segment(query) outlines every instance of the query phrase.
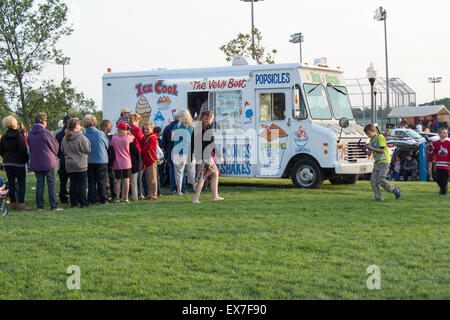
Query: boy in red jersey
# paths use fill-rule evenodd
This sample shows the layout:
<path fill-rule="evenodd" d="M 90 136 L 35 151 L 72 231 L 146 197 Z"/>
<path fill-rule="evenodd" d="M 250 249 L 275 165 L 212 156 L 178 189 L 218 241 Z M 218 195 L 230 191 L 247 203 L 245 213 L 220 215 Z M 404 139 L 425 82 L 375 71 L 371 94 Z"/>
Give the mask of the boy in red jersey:
<path fill-rule="evenodd" d="M 433 158 L 436 164 L 436 181 L 440 188 L 439 195 L 446 195 L 448 190 L 448 182 L 450 166 L 450 141 L 448 138 L 448 132 L 447 128 L 440 128 L 438 131 L 440 139 L 434 142 L 433 145 L 434 149 L 433 154 Z"/>

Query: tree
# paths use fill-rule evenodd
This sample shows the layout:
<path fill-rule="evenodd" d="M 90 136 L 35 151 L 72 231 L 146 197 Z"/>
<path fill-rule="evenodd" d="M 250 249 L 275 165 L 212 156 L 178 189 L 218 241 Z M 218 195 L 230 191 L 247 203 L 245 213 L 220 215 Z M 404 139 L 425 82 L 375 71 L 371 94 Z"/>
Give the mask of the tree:
<path fill-rule="evenodd" d="M 446 108 L 450 110 L 450 98 L 444 98 L 436 101 L 436 105 L 444 105 Z M 432 102 L 423 103 L 425 104 L 421 104 L 418 106 L 430 106 L 434 105 L 434 101 L 430 101 Z"/>
<path fill-rule="evenodd" d="M 71 34 L 72 28 L 66 25 L 68 9 L 66 5 L 59 0 L 46 0 L 36 5 L 34 0 L 0 0 L 0 75 L 7 88 L 7 94 L 11 101 L 16 101 L 17 107 L 8 109 L 24 120 L 26 126 L 30 129 L 32 112 L 31 107 L 36 94 L 33 85 L 46 63 L 62 57 L 62 52 L 56 48 L 56 43 L 62 36 Z"/>
<path fill-rule="evenodd" d="M 48 125 L 48 129 L 52 130 L 56 129 L 58 121 L 66 115 L 68 115 L 82 119 L 87 114 L 92 114 L 97 117 L 98 121 L 101 121 L 102 115 L 96 108 L 95 103 L 92 99 L 86 98 L 83 93 L 77 92 L 71 85 L 71 81 L 67 79 L 64 79 L 59 86 L 53 81 L 44 81 L 40 88 L 36 89 L 31 89 L 26 92 L 29 104 L 28 107 L 30 114 L 35 114 L 39 112 L 45 112 L 47 115 Z"/>
<path fill-rule="evenodd" d="M 275 64 L 275 56 L 278 51 L 276 49 L 272 49 L 269 53 L 265 54 L 266 50 L 262 45 L 262 36 L 260 32 L 257 28 L 254 28 L 255 42 L 254 47 L 252 44 L 252 38 L 251 34 L 245 34 L 239 33 L 236 38 L 232 40 L 226 44 L 218 48 L 223 51 L 226 56 L 226 61 L 230 62 L 235 55 L 246 57 L 253 57 L 259 65 L 264 63 L 271 64 Z"/>

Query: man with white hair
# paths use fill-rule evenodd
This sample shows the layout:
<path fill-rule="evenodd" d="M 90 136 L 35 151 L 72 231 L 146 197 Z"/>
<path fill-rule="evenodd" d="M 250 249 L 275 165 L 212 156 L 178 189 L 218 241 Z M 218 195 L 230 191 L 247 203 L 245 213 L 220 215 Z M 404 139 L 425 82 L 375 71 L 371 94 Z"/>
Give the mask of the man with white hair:
<path fill-rule="evenodd" d="M 162 134 L 161 144 L 160 146 L 164 152 L 164 157 L 168 163 L 169 171 L 169 178 L 171 191 L 173 194 L 177 194 L 177 189 L 175 180 L 175 176 L 174 165 L 171 158 L 171 155 L 174 144 L 174 141 L 172 141 L 173 131 L 174 126 L 178 123 L 179 119 L 179 113 L 177 112 L 174 116 L 174 121 L 165 127 Z M 184 188 L 183 193 L 187 192 L 186 191 L 184 186 Z"/>

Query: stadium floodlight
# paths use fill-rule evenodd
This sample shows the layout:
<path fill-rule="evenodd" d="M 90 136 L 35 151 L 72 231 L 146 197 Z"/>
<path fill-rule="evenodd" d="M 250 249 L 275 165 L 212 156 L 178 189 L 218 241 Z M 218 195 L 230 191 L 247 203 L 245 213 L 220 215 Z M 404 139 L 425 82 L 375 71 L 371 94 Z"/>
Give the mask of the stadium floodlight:
<path fill-rule="evenodd" d="M 434 106 L 436 106 L 436 91 L 435 89 L 436 83 L 441 83 L 442 81 L 442 77 L 429 77 L 428 80 L 428 82 L 433 84 L 433 90 L 434 102 Z"/>
<path fill-rule="evenodd" d="M 300 63 L 302 63 L 302 42 L 304 42 L 304 38 L 302 34 L 303 33 L 297 33 L 290 35 L 291 39 L 289 41 L 289 42 L 294 44 L 299 43 L 300 51 Z"/>

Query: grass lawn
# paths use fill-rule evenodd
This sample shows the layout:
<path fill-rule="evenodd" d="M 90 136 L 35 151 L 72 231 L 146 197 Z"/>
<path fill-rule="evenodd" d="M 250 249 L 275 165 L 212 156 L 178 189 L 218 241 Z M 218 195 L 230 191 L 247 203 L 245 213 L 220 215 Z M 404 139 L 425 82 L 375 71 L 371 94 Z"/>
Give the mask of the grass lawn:
<path fill-rule="evenodd" d="M 213 204 L 210 193 L 203 193 L 200 205 L 191 205 L 192 194 L 179 197 L 167 195 L 158 201 L 99 206 L 89 209 L 71 209 L 56 213 L 48 211 L 11 212 L 7 217 L 0 219 L 0 299 L 450 299 L 450 197 L 438 197 L 438 187 L 435 183 L 398 182 L 402 189 L 401 201 L 386 193 L 384 203 L 374 202 L 369 182 L 361 181 L 355 185 L 335 186 L 325 182 L 320 190 L 301 190 L 293 188 L 289 180 L 253 180 L 253 185 L 248 184 L 249 180 L 222 178 L 220 191 L 227 201 Z M 66 268 L 75 264 L 81 268 L 81 290 L 68 290 Z M 381 271 L 381 290 L 368 290 L 366 282 L 369 276 L 366 271 L 370 265 L 378 265 Z M 27 204 L 34 207 L 34 175 L 28 175 Z"/>

